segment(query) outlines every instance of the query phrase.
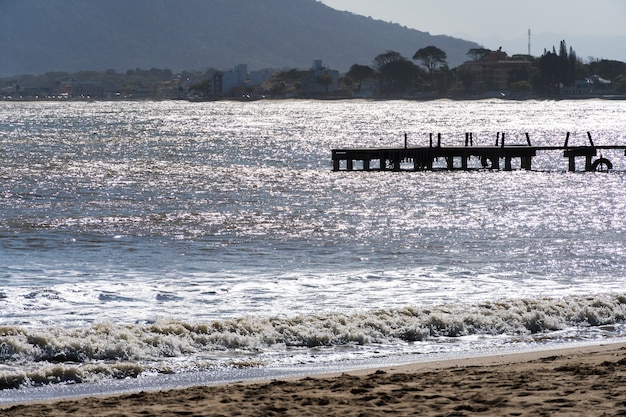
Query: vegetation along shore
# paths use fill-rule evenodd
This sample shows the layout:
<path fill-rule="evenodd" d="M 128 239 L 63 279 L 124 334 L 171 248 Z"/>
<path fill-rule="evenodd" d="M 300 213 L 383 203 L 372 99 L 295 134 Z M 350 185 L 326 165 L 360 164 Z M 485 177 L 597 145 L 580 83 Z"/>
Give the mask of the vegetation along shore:
<path fill-rule="evenodd" d="M 505 51 L 473 48 L 467 52 L 468 61 L 454 68 L 448 66 L 446 52 L 434 46 L 420 47 L 410 59 L 395 51 L 389 50 L 377 55 L 369 65 L 353 64 L 345 74 L 327 67 L 319 60 L 315 60 L 310 69 L 266 69 L 250 71 L 245 63 L 228 70 L 209 69 L 205 71 L 190 70 L 176 73 L 168 69 L 130 69 L 123 73 L 110 69 L 102 71 L 53 72 L 37 75 L 22 75 L 0 78 L 0 98 L 5 100 L 124 99 L 178 99 L 201 100 L 231 99 L 290 98 L 400 98 L 433 99 L 439 98 L 470 99 L 493 97 L 522 99 L 533 98 L 586 98 L 591 97 L 626 98 L 626 62 L 605 59 L 590 59 L 585 62 L 577 56 L 574 50 L 561 41 L 559 48 L 546 49 L 540 57 L 525 55 L 508 56 Z"/>

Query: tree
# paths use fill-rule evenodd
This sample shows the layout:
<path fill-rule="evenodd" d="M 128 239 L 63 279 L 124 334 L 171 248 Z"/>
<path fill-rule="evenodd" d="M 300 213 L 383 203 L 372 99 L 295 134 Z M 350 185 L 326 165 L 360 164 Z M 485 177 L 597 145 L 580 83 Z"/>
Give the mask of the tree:
<path fill-rule="evenodd" d="M 558 71 L 559 65 L 559 58 L 555 51 L 550 52 L 544 51 L 544 54 L 538 59 L 537 64 L 539 71 L 533 82 L 535 90 L 541 93 L 555 94 L 557 89 L 559 88 L 558 84 L 560 83 Z"/>
<path fill-rule="evenodd" d="M 379 71 L 381 78 L 383 89 L 390 93 L 399 93 L 408 92 L 414 89 L 420 77 L 420 69 L 410 61 L 404 58 L 389 62 L 381 67 Z"/>
<path fill-rule="evenodd" d="M 374 59 L 374 65 L 376 70 L 380 71 L 381 67 L 392 62 L 406 59 L 399 52 L 393 51 L 386 51 L 385 53 L 377 55 Z"/>
<path fill-rule="evenodd" d="M 450 69 L 447 65 L 443 65 L 435 74 L 436 82 L 438 88 L 438 92 L 443 95 L 446 94 L 450 86 L 456 82 L 456 76 L 455 72 Z"/>
<path fill-rule="evenodd" d="M 354 81 L 360 82 L 367 79 L 373 78 L 375 75 L 375 71 L 371 67 L 363 65 L 353 64 L 345 75 Z"/>
<path fill-rule="evenodd" d="M 295 68 L 292 69 L 281 71 L 275 74 L 273 78 L 277 81 L 282 82 L 295 82 L 300 80 L 302 76 L 302 71 Z"/>
<path fill-rule="evenodd" d="M 419 68 L 399 53 L 395 51 L 388 51 L 375 57 L 374 64 L 380 79 L 382 89 L 390 93 L 399 93 L 414 88 L 416 82 L 419 75 Z"/>
<path fill-rule="evenodd" d="M 492 51 L 488 49 L 484 48 L 471 48 L 466 55 L 470 57 L 473 61 L 483 61 L 487 59 L 489 55 Z"/>
<path fill-rule="evenodd" d="M 211 90 L 212 84 L 209 79 L 205 79 L 196 83 L 195 83 L 189 87 L 189 91 L 191 92 L 195 92 L 195 93 L 204 97 L 209 97 L 213 95 L 213 93 Z"/>
<path fill-rule="evenodd" d="M 434 46 L 429 46 L 420 49 L 413 55 L 413 60 L 420 60 L 425 67 L 427 68 L 431 78 L 434 71 L 437 67 L 447 64 L 447 54 L 442 50 Z"/>
<path fill-rule="evenodd" d="M 278 94 L 293 93 L 297 91 L 300 87 L 302 76 L 302 71 L 294 68 L 289 70 L 280 71 L 273 76 L 271 82 L 271 86 L 269 92 L 273 94 Z"/>
<path fill-rule="evenodd" d="M 324 74 L 317 77 L 316 80 L 317 83 L 325 88 L 325 92 L 328 93 L 329 88 L 328 87 L 333 84 L 333 79 L 331 75 L 327 74 Z"/>
<path fill-rule="evenodd" d="M 360 91 L 361 87 L 362 81 L 369 79 L 375 78 L 375 71 L 371 67 L 362 65 L 355 64 L 350 67 L 350 70 L 346 73 L 346 77 L 354 82 L 358 83 L 358 87 L 357 91 Z"/>
<path fill-rule="evenodd" d="M 603 78 L 613 81 L 617 80 L 621 76 L 626 74 L 626 63 L 618 61 L 610 60 L 602 59 L 604 60 L 595 60 L 589 63 L 589 69 L 590 75 L 598 75 Z"/>
<path fill-rule="evenodd" d="M 575 52 L 570 47 L 570 52 L 568 53 L 565 41 L 560 42 L 559 54 L 553 46 L 552 52 L 544 51 L 544 54 L 538 59 L 537 64 L 540 72 L 534 83 L 535 88 L 540 92 L 554 94 L 558 94 L 562 86 L 574 84 L 578 62 Z"/>

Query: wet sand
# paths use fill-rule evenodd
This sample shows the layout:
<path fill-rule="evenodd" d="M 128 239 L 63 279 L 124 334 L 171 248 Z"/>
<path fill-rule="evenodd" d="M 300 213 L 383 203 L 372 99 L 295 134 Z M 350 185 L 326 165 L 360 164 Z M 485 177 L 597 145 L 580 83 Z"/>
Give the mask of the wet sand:
<path fill-rule="evenodd" d="M 568 349 L 415 364 L 385 369 L 364 370 L 336 375 L 332 374 L 298 379 L 284 379 L 258 383 L 242 383 L 156 392 L 149 392 L 6 406 L 0 410 L 0 415 L 11 417 L 48 416 L 124 416 L 128 417 L 165 416 L 322 416 L 361 417 L 392 416 L 600 416 L 626 416 L 626 342 Z"/>

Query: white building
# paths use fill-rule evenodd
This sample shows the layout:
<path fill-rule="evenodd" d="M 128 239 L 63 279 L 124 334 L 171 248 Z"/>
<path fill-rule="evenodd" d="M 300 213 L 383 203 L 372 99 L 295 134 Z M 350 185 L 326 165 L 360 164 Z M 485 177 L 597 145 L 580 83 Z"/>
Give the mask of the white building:
<path fill-rule="evenodd" d="M 322 60 L 315 60 L 310 71 L 304 71 L 302 77 L 302 92 L 305 94 L 310 94 L 331 93 L 339 90 L 339 72 L 336 70 L 331 70 L 323 66 Z"/>
<path fill-rule="evenodd" d="M 249 85 L 253 87 L 259 86 L 273 77 L 276 71 L 270 70 L 263 70 L 261 71 L 254 71 L 250 72 L 249 77 Z"/>
<path fill-rule="evenodd" d="M 610 94 L 613 92 L 613 87 L 611 81 L 602 78 L 596 75 L 591 76 L 591 77 L 580 80 L 576 80 L 574 86 L 569 86 L 561 88 L 561 95 L 576 96 L 598 96 Z"/>
<path fill-rule="evenodd" d="M 246 64 L 241 64 L 236 66 L 233 70 L 222 73 L 222 93 L 225 95 L 229 95 L 233 89 L 238 88 L 244 85 L 248 80 L 248 70 Z"/>

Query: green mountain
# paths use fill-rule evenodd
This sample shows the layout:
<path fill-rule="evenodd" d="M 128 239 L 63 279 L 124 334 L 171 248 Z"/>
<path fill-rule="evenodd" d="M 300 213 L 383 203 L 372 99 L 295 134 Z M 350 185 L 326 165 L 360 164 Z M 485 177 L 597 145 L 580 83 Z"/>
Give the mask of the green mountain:
<path fill-rule="evenodd" d="M 310 68 L 314 59 L 322 59 L 326 66 L 346 71 L 352 64 L 370 65 L 375 56 L 388 50 L 398 51 L 409 59 L 420 48 L 433 44 L 447 53 L 450 67 L 465 62 L 467 50 L 480 46 L 475 43 L 446 36 L 438 36 L 362 16 L 335 10 L 315 0 L 0 0 L 0 75 L 69 71 L 114 69 L 120 71 L 138 68 L 167 68 L 177 71 L 184 70 L 225 69 L 244 62 L 252 69 L 275 68 Z"/>

